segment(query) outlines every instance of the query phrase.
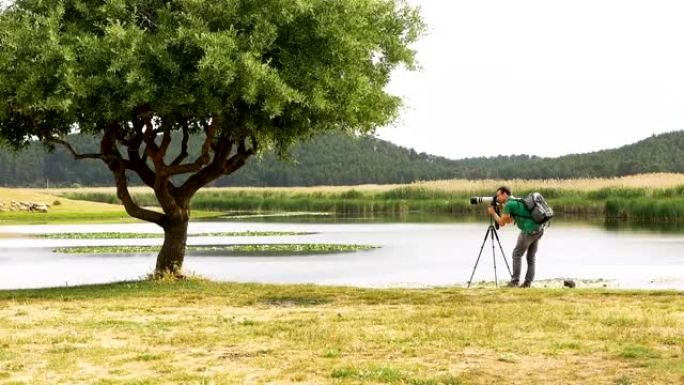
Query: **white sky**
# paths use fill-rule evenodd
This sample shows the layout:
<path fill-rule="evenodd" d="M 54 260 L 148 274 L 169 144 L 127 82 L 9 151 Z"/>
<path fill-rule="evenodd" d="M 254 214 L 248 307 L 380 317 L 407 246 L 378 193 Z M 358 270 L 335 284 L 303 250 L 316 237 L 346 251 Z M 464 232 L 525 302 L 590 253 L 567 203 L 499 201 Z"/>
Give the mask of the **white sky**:
<path fill-rule="evenodd" d="M 378 129 L 378 137 L 415 150 L 456 159 L 467 157 L 518 154 L 554 156 L 613 148 L 643 139 L 651 134 L 684 129 L 684 1 L 579 0 L 567 1 L 544 0 L 540 1 L 482 0 L 463 1 L 431 0 L 407 0 L 420 8 L 430 31 L 415 47 L 422 70 L 416 73 L 400 72 L 395 75 L 388 91 L 404 98 L 405 108 L 395 126 Z"/>

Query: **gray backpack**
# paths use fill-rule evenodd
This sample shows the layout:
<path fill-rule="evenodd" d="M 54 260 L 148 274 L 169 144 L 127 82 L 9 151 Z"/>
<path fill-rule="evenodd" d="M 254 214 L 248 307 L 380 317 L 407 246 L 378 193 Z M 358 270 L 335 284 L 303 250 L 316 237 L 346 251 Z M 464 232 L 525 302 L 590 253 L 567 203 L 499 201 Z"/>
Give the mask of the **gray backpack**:
<path fill-rule="evenodd" d="M 523 203 L 530 213 L 530 217 L 522 216 L 528 218 L 532 219 L 536 224 L 542 224 L 546 223 L 553 218 L 554 214 L 553 210 L 548 204 L 540 193 L 537 192 L 529 194 L 526 198 L 517 198 L 516 200 Z"/>

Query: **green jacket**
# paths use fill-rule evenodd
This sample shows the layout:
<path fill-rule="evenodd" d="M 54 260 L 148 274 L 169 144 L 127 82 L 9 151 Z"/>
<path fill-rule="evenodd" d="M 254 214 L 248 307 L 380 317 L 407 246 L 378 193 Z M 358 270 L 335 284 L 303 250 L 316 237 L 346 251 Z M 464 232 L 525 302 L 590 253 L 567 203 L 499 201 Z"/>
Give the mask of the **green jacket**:
<path fill-rule="evenodd" d="M 526 206 L 521 202 L 515 199 L 509 198 L 506 203 L 503 209 L 503 213 L 511 215 L 515 221 L 516 224 L 520 230 L 528 234 L 534 233 L 538 231 L 540 227 L 531 217 L 530 213 Z"/>

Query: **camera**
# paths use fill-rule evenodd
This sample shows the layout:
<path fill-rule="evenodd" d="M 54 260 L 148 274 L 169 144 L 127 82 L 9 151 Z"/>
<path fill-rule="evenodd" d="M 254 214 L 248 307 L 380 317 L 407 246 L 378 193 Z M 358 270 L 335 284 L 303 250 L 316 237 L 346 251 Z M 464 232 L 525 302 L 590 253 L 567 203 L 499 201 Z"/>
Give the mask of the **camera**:
<path fill-rule="evenodd" d="M 470 203 L 474 205 L 477 204 L 489 204 L 493 206 L 499 205 L 496 199 L 496 195 L 492 197 L 471 197 L 470 199 Z"/>
<path fill-rule="evenodd" d="M 496 196 L 491 197 L 471 197 L 469 202 L 473 205 L 480 204 L 487 204 L 494 207 L 495 212 L 499 215 L 501 214 L 500 210 L 501 206 L 497 200 Z M 494 225 L 497 230 L 500 228 L 500 225 L 494 221 Z"/>

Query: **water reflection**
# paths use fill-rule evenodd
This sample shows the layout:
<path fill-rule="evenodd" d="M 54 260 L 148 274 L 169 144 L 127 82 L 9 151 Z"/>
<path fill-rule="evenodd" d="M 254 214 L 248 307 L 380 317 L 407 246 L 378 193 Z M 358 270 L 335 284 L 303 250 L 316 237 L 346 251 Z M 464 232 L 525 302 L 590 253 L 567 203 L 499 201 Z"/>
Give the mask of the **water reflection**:
<path fill-rule="evenodd" d="M 654 223 L 639 221 L 629 221 L 617 219 L 604 219 L 603 224 L 604 228 L 609 231 L 617 231 L 646 232 L 668 234 L 684 234 L 684 223 L 679 223 L 675 222 L 671 223 Z"/>
<path fill-rule="evenodd" d="M 379 224 L 385 223 L 480 223 L 486 227 L 488 223 L 488 217 L 484 215 L 480 216 L 471 216 L 436 214 L 415 213 L 401 214 L 385 214 L 361 216 L 345 215 L 336 215 L 324 213 L 305 213 L 282 215 L 275 213 L 267 215 L 255 212 L 229 212 L 211 219 L 213 221 L 276 223 L 348 223 L 352 224 L 373 223 Z M 613 232 L 645 232 L 669 234 L 684 234 L 684 222 L 662 223 L 638 221 L 629 221 L 621 219 L 586 216 L 566 216 L 561 215 L 553 219 L 550 225 L 590 227 L 600 228 Z"/>

